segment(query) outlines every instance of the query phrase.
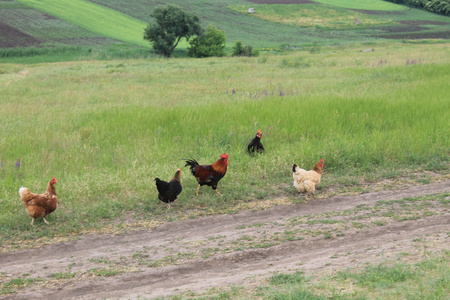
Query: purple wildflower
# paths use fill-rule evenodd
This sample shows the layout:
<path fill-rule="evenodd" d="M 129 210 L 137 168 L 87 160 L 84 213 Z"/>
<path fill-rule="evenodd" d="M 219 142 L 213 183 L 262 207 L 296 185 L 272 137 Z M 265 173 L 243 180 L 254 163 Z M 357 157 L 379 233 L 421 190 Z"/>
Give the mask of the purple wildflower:
<path fill-rule="evenodd" d="M 20 162 L 20 158 L 19 158 L 16 163 L 16 168 L 19 168 L 21 164 Z"/>
<path fill-rule="evenodd" d="M 233 89 L 232 92 L 233 96 L 236 92 L 235 89 Z"/>
<path fill-rule="evenodd" d="M 283 96 L 283 92 L 284 91 L 280 90 L 279 96 Z"/>

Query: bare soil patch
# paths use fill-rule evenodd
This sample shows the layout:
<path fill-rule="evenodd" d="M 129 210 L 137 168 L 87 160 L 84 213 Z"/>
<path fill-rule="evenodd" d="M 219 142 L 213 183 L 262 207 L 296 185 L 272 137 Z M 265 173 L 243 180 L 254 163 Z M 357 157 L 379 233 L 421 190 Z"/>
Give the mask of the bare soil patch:
<path fill-rule="evenodd" d="M 42 43 L 42 41 L 36 38 L 22 32 L 0 21 L 0 34 L 1 32 L 0 41 L 0 48 L 26 47 L 36 46 Z"/>
<path fill-rule="evenodd" d="M 200 293 L 208 289 L 239 285 L 250 287 L 257 284 L 275 272 L 286 272 L 302 270 L 309 274 L 321 274 L 395 257 L 401 253 L 409 253 L 412 259 L 419 259 L 425 255 L 425 249 L 436 251 L 450 248 L 448 233 L 450 218 L 447 201 L 434 200 L 436 193 L 450 193 L 450 179 L 443 182 L 405 188 L 400 190 L 381 191 L 353 196 L 338 196 L 322 199 L 316 199 L 304 204 L 281 205 L 258 211 L 243 211 L 236 214 L 210 216 L 164 224 L 152 230 L 144 230 L 121 235 L 97 234 L 81 236 L 78 240 L 7 253 L 0 253 L 0 285 L 18 278 L 31 278 L 37 280 L 12 293 L 3 295 L 2 299 L 55 299 L 152 298 L 189 292 Z M 401 200 L 407 197 L 426 197 L 417 214 L 416 206 L 409 210 Z"/>

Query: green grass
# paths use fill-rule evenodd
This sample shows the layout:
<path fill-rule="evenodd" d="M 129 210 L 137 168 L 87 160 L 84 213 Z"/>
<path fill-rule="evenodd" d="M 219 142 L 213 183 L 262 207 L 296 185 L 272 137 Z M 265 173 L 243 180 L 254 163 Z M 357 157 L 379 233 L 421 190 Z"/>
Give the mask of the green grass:
<path fill-rule="evenodd" d="M 379 0 L 318 0 L 314 2 L 317 2 L 334 6 L 341 7 L 350 9 L 367 10 L 392 11 L 397 11 L 408 10 L 409 8 L 405 6 L 396 4 L 390 2 Z"/>
<path fill-rule="evenodd" d="M 91 2 L 82 0 L 45 0 L 41 1 L 35 0 L 19 0 L 17 1 L 39 10 L 44 11 L 52 15 L 95 33 L 108 37 L 146 47 L 150 47 L 150 43 L 143 40 L 143 33 L 147 23 L 103 6 L 95 4 Z"/>
<path fill-rule="evenodd" d="M 173 209 L 178 212 L 194 209 L 206 214 L 236 210 L 235 206 L 243 201 L 258 201 L 292 192 L 290 168 L 293 162 L 310 169 L 319 158 L 326 160 L 323 186 L 350 187 L 363 178 L 375 181 L 381 178 L 402 176 L 418 168 L 447 173 L 449 152 L 448 51 L 444 45 L 414 45 L 390 44 L 369 53 L 360 52 L 368 46 L 353 48 L 327 48 L 316 54 L 297 52 L 283 57 L 267 55 L 264 63 L 258 63 L 259 58 L 241 58 L 158 60 L 128 60 L 25 65 L 19 64 L 0 64 L 0 125 L 4 134 L 0 140 L 2 166 L 0 170 L 2 212 L 0 216 L 1 244 L 8 244 L 14 239 L 30 240 L 75 234 L 87 229 L 128 230 L 120 223 L 132 220 L 138 223 L 164 219 L 166 206 L 159 204 L 153 179 L 157 177 L 169 180 L 177 168 L 182 168 L 183 191 Z M 46 227 L 40 219 L 33 228 L 18 197 L 18 188 L 25 186 L 36 192 L 43 192 L 48 181 L 54 175 L 59 181 L 56 187 L 61 205 L 48 219 L 52 224 Z M 219 197 L 208 187 L 200 188 L 200 197 L 195 197 L 196 181 L 184 167 L 183 158 L 193 157 L 203 164 L 213 163 L 223 151 L 230 155 L 229 171 L 217 188 L 225 197 Z M 249 157 L 244 150 L 257 129 L 261 129 L 267 153 L 256 157 Z M 283 64 L 283 60 L 294 61 L 300 59 L 309 61 L 309 67 L 290 67 Z M 413 58 L 421 62 L 413 65 L 405 63 Z M 20 169 L 14 166 L 20 157 Z"/>

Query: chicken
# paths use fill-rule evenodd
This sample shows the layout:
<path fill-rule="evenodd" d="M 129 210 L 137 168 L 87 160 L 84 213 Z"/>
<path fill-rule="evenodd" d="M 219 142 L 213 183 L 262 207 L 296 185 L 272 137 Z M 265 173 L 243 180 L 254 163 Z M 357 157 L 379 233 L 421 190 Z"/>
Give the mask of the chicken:
<path fill-rule="evenodd" d="M 299 193 L 301 192 L 306 193 L 305 197 L 308 201 L 307 194 L 314 196 L 316 185 L 320 184 L 321 176 L 322 172 L 323 174 L 324 160 L 320 158 L 320 161 L 315 164 L 313 170 L 307 171 L 301 168 L 294 164 L 292 169 L 294 182 L 293 183 L 294 187 L 296 187 Z"/>
<path fill-rule="evenodd" d="M 223 195 L 217 190 L 217 185 L 220 180 L 224 177 L 227 171 L 228 161 L 229 157 L 227 154 L 223 154 L 219 157 L 221 158 L 211 165 L 201 165 L 194 159 L 187 160 L 185 167 L 190 166 L 191 172 L 197 180 L 199 185 L 196 191 L 197 196 L 199 195 L 199 191 L 200 187 L 204 185 L 211 186 L 214 191 L 221 196 Z"/>
<path fill-rule="evenodd" d="M 32 218 L 31 225 L 33 225 L 36 218 L 42 217 L 45 223 L 49 224 L 45 217 L 56 210 L 58 203 L 57 195 L 55 189 L 55 184 L 57 183 L 57 179 L 54 177 L 49 181 L 46 192 L 42 194 L 37 194 L 30 192 L 28 188 L 22 186 L 19 190 L 20 197 L 23 202 L 23 205 L 26 207 L 28 215 Z"/>
<path fill-rule="evenodd" d="M 261 153 L 265 150 L 261 142 L 262 132 L 259 130 L 258 129 L 256 136 L 251 141 L 248 145 L 247 149 L 250 154 L 252 154 L 256 151 L 257 153 Z"/>
<path fill-rule="evenodd" d="M 158 190 L 158 199 L 168 204 L 169 209 L 170 208 L 170 204 L 176 200 L 178 195 L 180 194 L 182 190 L 181 181 L 180 176 L 181 178 L 181 170 L 179 169 L 178 168 L 174 176 L 171 180 L 172 181 L 168 182 L 158 179 L 160 178 L 155 178 L 157 190 Z"/>

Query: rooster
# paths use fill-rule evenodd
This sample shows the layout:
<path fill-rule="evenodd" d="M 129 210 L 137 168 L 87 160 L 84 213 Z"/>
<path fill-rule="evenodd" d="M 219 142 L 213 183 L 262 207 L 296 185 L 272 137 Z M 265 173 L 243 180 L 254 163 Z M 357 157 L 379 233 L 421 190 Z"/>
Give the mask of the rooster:
<path fill-rule="evenodd" d="M 211 165 L 201 165 L 194 159 L 187 160 L 185 167 L 190 166 L 191 172 L 197 180 L 199 185 L 196 191 L 196 195 L 198 196 L 200 187 L 204 185 L 211 186 L 214 191 L 221 196 L 223 195 L 217 190 L 217 185 L 220 180 L 224 177 L 227 171 L 228 161 L 229 157 L 227 154 L 223 154 L 219 157 L 221 158 Z"/>
<path fill-rule="evenodd" d="M 181 177 L 181 170 L 179 169 L 178 168 L 174 176 L 171 180 L 172 181 L 168 182 L 158 179 L 160 178 L 155 178 L 157 190 L 158 190 L 158 199 L 168 204 L 169 209 L 170 208 L 170 204 L 176 200 L 178 195 L 181 193 L 182 189 L 180 177 Z"/>
<path fill-rule="evenodd" d="M 247 149 L 250 154 L 252 154 L 256 151 L 257 153 L 261 153 L 265 150 L 261 142 L 262 132 L 259 130 L 258 129 L 256 136 L 251 141 L 248 145 Z"/>
<path fill-rule="evenodd" d="M 314 196 L 315 188 L 320 182 L 321 178 L 321 174 L 323 173 L 324 161 L 323 159 L 319 159 L 321 160 L 315 164 L 313 170 L 307 171 L 298 167 L 295 163 L 292 168 L 294 181 L 293 183 L 294 187 L 296 187 L 299 193 L 302 192 L 306 192 L 305 197 L 308 201 L 307 194 Z"/>
<path fill-rule="evenodd" d="M 49 222 L 44 217 L 55 211 L 58 205 L 58 201 L 54 185 L 57 183 L 57 179 L 54 177 L 49 181 L 46 192 L 42 194 L 37 194 L 30 192 L 28 188 L 22 186 L 19 190 L 20 197 L 23 202 L 23 205 L 26 207 L 28 215 L 32 218 L 31 225 L 34 225 L 34 220 L 39 217 L 43 218 L 44 222 L 49 225 Z"/>

